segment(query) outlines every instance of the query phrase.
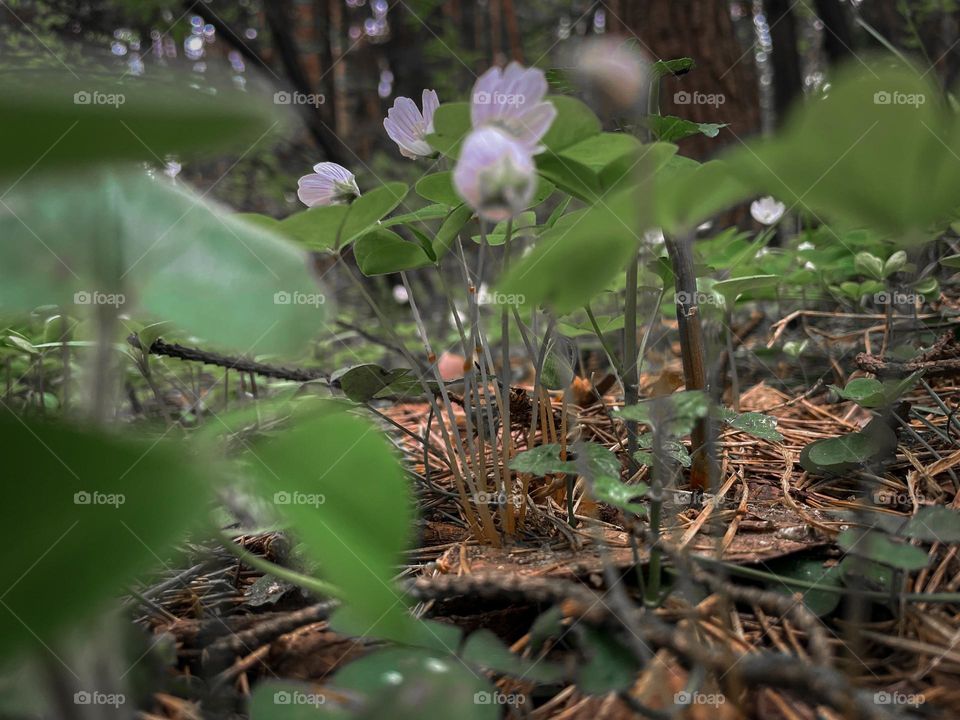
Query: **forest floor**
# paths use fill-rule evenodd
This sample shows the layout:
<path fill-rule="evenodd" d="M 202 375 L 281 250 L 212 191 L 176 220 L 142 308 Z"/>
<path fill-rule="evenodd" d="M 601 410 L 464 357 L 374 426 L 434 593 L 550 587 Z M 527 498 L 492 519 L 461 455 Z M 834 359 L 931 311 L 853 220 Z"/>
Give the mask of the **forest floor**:
<path fill-rule="evenodd" d="M 920 593 L 956 593 L 960 588 L 958 545 L 934 541 L 928 548 L 928 564 L 921 571 L 881 578 L 867 569 L 862 586 L 873 590 L 861 598 L 840 594 L 841 532 L 859 526 L 901 527 L 921 507 L 940 505 L 960 510 L 960 444 L 953 432 L 960 400 L 955 342 L 946 338 L 938 355 L 924 356 L 925 382 L 902 398 L 915 410 L 898 432 L 899 446 L 880 470 L 857 469 L 834 476 L 811 474 L 798 463 L 802 449 L 812 441 L 858 431 L 871 417 L 870 411 L 832 396 L 823 382 L 798 385 L 785 366 L 769 369 L 740 395 L 740 409 L 775 416 L 782 442 L 759 439 L 729 426 L 720 432 L 718 490 L 697 501 L 681 484 L 667 492 L 662 533 L 664 552 L 683 573 L 668 573 L 666 582 L 677 588 L 652 613 L 660 623 L 639 633 L 655 659 L 641 668 L 629 694 L 585 695 L 574 684 L 538 685 L 505 676 L 497 681 L 502 693 L 522 693 L 533 703 L 504 711 L 511 717 L 615 719 L 673 709 L 675 696 L 687 687 L 693 666 L 709 671 L 699 687 L 725 701 L 684 707 L 680 718 L 850 718 L 830 695 L 840 677 L 877 694 L 877 713 L 956 717 L 960 703 L 960 603 L 916 598 Z M 461 515 L 450 470 L 408 435 L 395 432 L 393 440 L 406 454 L 411 477 L 418 481 L 419 538 L 397 580 L 417 602 L 415 613 L 465 630 L 490 629 L 521 657 L 579 663 L 565 636 L 582 623 L 600 625 L 623 618 L 625 597 L 640 598 L 638 567 L 649 561 L 644 523 L 589 499 L 579 478 L 574 491 L 577 526 L 569 526 L 563 478 L 532 478 L 519 531 L 496 548 L 473 539 Z M 138 588 L 143 626 L 176 639 L 178 666 L 184 675 L 241 700 L 261 678 L 287 678 L 323 686 L 332 673 L 378 643 L 337 634 L 328 626 L 329 607 L 292 585 L 249 568 L 224 549 L 208 543 L 187 548 L 195 562 Z M 889 345 L 883 315 L 811 313 L 790 316 L 741 340 L 746 348 L 765 346 L 784 335 L 805 333 L 821 347 L 825 381 L 842 387 L 852 374 L 882 366 Z M 579 426 L 581 437 L 622 452 L 624 428 L 609 412 L 622 398 L 610 393 L 569 408 L 568 426 Z M 384 409 L 393 420 L 442 449 L 439 431 L 425 402 L 404 402 Z M 235 540 L 246 549 L 280 565 L 290 564 L 292 542 L 282 533 L 272 532 L 239 534 Z M 202 715 L 194 693 L 158 695 L 152 717 L 191 719 Z M 534 621 L 552 605 L 562 608 L 560 637 L 544 640 Z M 748 661 L 766 650 L 795 658 L 794 668 L 767 668 L 768 679 Z M 552 397 L 554 419 L 543 415 L 548 435 L 562 424 L 563 401 Z M 525 447 L 529 413 L 513 427 L 517 448 Z M 662 376 L 642 378 L 648 391 L 655 393 Z M 630 482 L 649 480 L 643 468 Z"/>

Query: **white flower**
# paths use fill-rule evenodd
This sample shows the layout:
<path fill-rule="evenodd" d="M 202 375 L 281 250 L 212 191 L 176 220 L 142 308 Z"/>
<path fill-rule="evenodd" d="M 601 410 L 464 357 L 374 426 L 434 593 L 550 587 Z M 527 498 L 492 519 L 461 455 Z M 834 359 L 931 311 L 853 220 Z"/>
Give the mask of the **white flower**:
<path fill-rule="evenodd" d="M 584 42 L 577 58 L 575 73 L 579 80 L 601 100 L 614 108 L 624 109 L 634 107 L 645 94 L 646 76 L 646 66 L 643 58 L 639 52 L 620 40 L 607 37 L 595 37 Z"/>
<path fill-rule="evenodd" d="M 521 213 L 531 202 L 536 186 L 536 171 L 530 148 L 496 127 L 486 127 L 472 131 L 463 144 L 453 177 L 454 185 L 459 195 L 484 219 L 494 222 L 502 221 Z"/>
<path fill-rule="evenodd" d="M 653 246 L 661 244 L 665 242 L 665 240 L 662 228 L 652 228 L 644 233 L 643 240 L 647 245 Z"/>
<path fill-rule="evenodd" d="M 803 251 L 814 250 L 815 246 L 812 242 L 804 241 L 797 246 L 797 251 Z"/>
<path fill-rule="evenodd" d="M 402 155 L 411 159 L 433 156 L 435 152 L 424 138 L 434 132 L 433 121 L 434 112 L 440 104 L 435 90 L 422 90 L 422 113 L 411 98 L 398 97 L 388 112 L 388 117 L 384 119 L 383 124 L 388 136 L 397 144 Z"/>
<path fill-rule="evenodd" d="M 394 285 L 392 289 L 392 294 L 395 301 L 399 304 L 405 304 L 409 299 L 409 295 L 405 286 L 401 284 L 402 285 Z"/>
<path fill-rule="evenodd" d="M 322 162 L 313 167 L 314 173 L 301 177 L 298 182 L 298 198 L 309 207 L 339 204 L 349 202 L 360 194 L 354 174 L 338 164 L 330 162 Z"/>
<path fill-rule="evenodd" d="M 773 197 L 767 196 L 754 201 L 751 205 L 749 209 L 754 220 L 764 225 L 774 225 L 781 219 L 786 210 L 785 204 L 776 200 Z"/>
<path fill-rule="evenodd" d="M 495 66 L 478 78 L 473 88 L 471 99 L 471 119 L 474 130 L 490 125 L 502 129 L 534 153 L 541 150 L 540 141 L 548 131 L 556 115 L 556 110 L 552 104 L 543 100 L 548 88 L 545 76 L 541 70 L 533 68 L 526 69 L 518 63 L 512 62 L 503 70 Z"/>

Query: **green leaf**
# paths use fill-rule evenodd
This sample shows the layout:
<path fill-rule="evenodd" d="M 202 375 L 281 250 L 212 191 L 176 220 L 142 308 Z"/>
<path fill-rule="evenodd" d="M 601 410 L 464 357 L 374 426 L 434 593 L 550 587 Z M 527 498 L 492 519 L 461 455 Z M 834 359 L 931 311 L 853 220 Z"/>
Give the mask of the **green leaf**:
<path fill-rule="evenodd" d="M 917 383 L 922 373 L 916 372 L 907 377 L 899 380 L 891 379 L 881 381 L 870 378 L 859 378 L 849 381 L 844 389 L 831 384 L 829 388 L 835 391 L 841 398 L 853 401 L 865 408 L 879 408 L 888 406 L 897 400 Z"/>
<path fill-rule="evenodd" d="M 210 156 L 232 147 L 244 151 L 258 147 L 258 143 L 281 119 L 273 105 L 264 99 L 231 87 L 201 87 L 196 75 L 154 69 L 150 76 L 135 77 L 126 72 L 121 80 L 102 75 L 78 77 L 73 71 L 20 68 L 0 78 L 0 125 L 5 129 L 0 174 L 17 178 L 27 172 L 44 173 L 86 166 L 133 161 L 154 162 L 170 153 L 181 157 Z"/>
<path fill-rule="evenodd" d="M 960 254 L 956 254 L 940 258 L 938 262 L 942 266 L 956 269 L 960 269 Z"/>
<path fill-rule="evenodd" d="M 882 280 L 884 276 L 884 263 L 880 258 L 868 252 L 860 252 L 855 255 L 854 262 L 855 268 L 861 273 L 869 276 L 877 280 Z"/>
<path fill-rule="evenodd" d="M 311 208 L 291 215 L 279 222 L 279 231 L 291 239 L 299 243 L 304 247 L 313 250 L 331 250 L 336 247 L 338 234 L 346 216 L 350 209 L 348 205 L 332 205 Z"/>
<path fill-rule="evenodd" d="M 903 249 L 895 252 L 884 262 L 883 269 L 883 277 L 885 278 L 903 270 L 907 263 L 908 258 L 907 254 Z"/>
<path fill-rule="evenodd" d="M 632 513 L 643 514 L 646 510 L 642 503 L 635 502 L 636 498 L 644 496 L 650 488 L 643 482 L 632 485 L 626 484 L 617 477 L 606 475 L 598 475 L 592 479 L 590 489 L 592 494 L 597 501 L 602 502 Z"/>
<path fill-rule="evenodd" d="M 826 568 L 821 560 L 799 557 L 787 557 L 772 562 L 767 565 L 768 571 L 778 576 L 810 583 L 825 588 L 842 588 L 840 566 L 836 565 Z M 843 593 L 828 590 L 806 589 L 783 583 L 769 582 L 767 588 L 776 592 L 792 596 L 798 592 L 802 594 L 803 603 L 811 612 L 820 617 L 828 615 L 836 609 Z"/>
<path fill-rule="evenodd" d="M 510 463 L 511 468 L 520 472 L 540 476 L 557 473 L 566 473 L 595 476 L 606 475 L 619 478 L 621 471 L 620 463 L 615 454 L 601 445 L 595 443 L 577 442 L 569 447 L 567 460 L 560 460 L 560 444 L 546 444 L 535 447 L 517 454 Z"/>
<path fill-rule="evenodd" d="M 617 411 L 617 416 L 627 420 L 634 420 L 654 428 L 661 422 L 668 437 L 678 437 L 689 433 L 697 420 L 706 416 L 709 410 L 709 403 L 706 394 L 701 391 L 681 391 L 668 396 L 646 400 L 634 405 L 624 406 Z"/>
<path fill-rule="evenodd" d="M 731 153 L 728 158 L 732 170 L 759 193 L 772 195 L 791 207 L 796 206 L 824 222 L 837 222 L 850 227 L 871 227 L 908 240 L 921 238 L 921 230 L 950 216 L 957 205 L 955 190 L 960 180 L 960 168 L 954 156 L 960 148 L 960 121 L 939 102 L 940 91 L 912 68 L 891 64 L 888 58 L 860 58 L 832 77 L 828 94 L 815 102 L 805 103 L 788 119 L 785 131 L 774 139 L 752 143 Z"/>
<path fill-rule="evenodd" d="M 474 215 L 472 209 L 465 204 L 461 204 L 452 211 L 441 225 L 434 238 L 433 245 L 434 253 L 438 261 L 448 253 L 457 237 L 461 231 Z"/>
<path fill-rule="evenodd" d="M 506 276 L 499 280 L 497 291 L 522 297 L 528 305 L 547 305 L 560 315 L 582 307 L 601 291 L 634 254 L 637 243 L 635 228 L 635 199 L 627 193 L 621 193 L 598 206 L 566 215 L 563 220 L 542 235 L 533 250 L 513 266 Z"/>
<path fill-rule="evenodd" d="M 651 70 L 656 77 L 664 77 L 670 75 L 678 77 L 686 74 L 696 67 L 693 59 L 688 57 L 684 57 L 670 60 L 658 60 L 651 65 Z"/>
<path fill-rule="evenodd" d="M 255 213 L 237 213 L 233 215 L 234 218 L 270 231 L 278 232 L 282 232 L 281 221 L 266 215 Z"/>
<path fill-rule="evenodd" d="M 30 355 L 40 355 L 39 350 L 31 343 L 29 341 L 18 335 L 8 335 L 5 339 L 5 343 L 11 347 L 18 349 Z"/>
<path fill-rule="evenodd" d="M 604 168 L 622 156 L 638 151 L 642 146 L 639 140 L 631 135 L 624 133 L 603 132 L 599 134 L 593 135 L 564 149 L 559 153 L 562 158 L 572 160 L 598 173 Z"/>
<path fill-rule="evenodd" d="M 782 279 L 776 275 L 754 275 L 752 276 L 736 277 L 714 283 L 712 289 L 722 295 L 727 303 L 727 307 L 732 308 L 739 296 L 751 291 L 777 287 Z"/>
<path fill-rule="evenodd" d="M 461 204 L 462 200 L 457 193 L 452 183 L 452 171 L 444 171 L 425 176 L 418 181 L 415 186 L 416 193 L 425 199 L 451 207 L 455 207 Z"/>
<path fill-rule="evenodd" d="M 123 585 L 139 573 L 163 563 L 169 550 L 204 516 L 212 472 L 199 458 L 186 458 L 180 446 L 157 438 L 132 440 L 118 434 L 22 420 L 4 412 L 0 421 L 6 488 L 0 510 L 0 522 L 15 541 L 0 546 L 0 566 L 7 581 L 0 624 L 4 639 L 2 655 L 6 658 L 28 647 L 44 652 L 43 645 L 57 645 L 66 626 L 79 623 L 123 592 Z M 69 602 L 63 600 L 68 588 Z"/>
<path fill-rule="evenodd" d="M 583 627 L 584 650 L 588 656 L 588 661 L 580 666 L 576 681 L 577 686 L 586 694 L 603 696 L 609 693 L 629 689 L 633 684 L 640 669 L 633 653 L 616 638 L 600 630 Z"/>
<path fill-rule="evenodd" d="M 641 192 L 652 196 L 654 201 L 643 206 L 649 217 L 645 224 L 649 227 L 662 227 L 665 232 L 679 235 L 689 232 L 705 220 L 736 203 L 746 199 L 753 194 L 749 185 L 738 180 L 727 164 L 714 160 L 701 165 L 685 159 L 647 181 Z"/>
<path fill-rule="evenodd" d="M 381 225 L 384 227 L 389 227 L 400 224 L 419 224 L 434 220 L 446 218 L 449 214 L 451 208 L 444 204 L 435 203 L 415 211 L 395 216 L 382 220 Z"/>
<path fill-rule="evenodd" d="M 458 157 L 462 144 L 471 128 L 470 109 L 470 104 L 466 102 L 442 103 L 435 112 L 433 120 L 434 133 L 427 136 L 426 140 L 435 150 L 446 156 L 454 159 Z"/>
<path fill-rule="evenodd" d="M 841 576 L 845 585 L 856 587 L 863 587 L 867 589 L 887 593 L 893 598 L 899 589 L 899 584 L 895 583 L 898 574 L 891 567 L 859 557 L 848 555 L 843 557 L 839 564 Z"/>
<path fill-rule="evenodd" d="M 777 421 L 775 417 L 756 412 L 737 413 L 725 408 L 720 408 L 719 413 L 720 418 L 731 427 L 758 438 L 779 443 L 784 440 L 783 435 L 776 429 Z"/>
<path fill-rule="evenodd" d="M 342 590 L 345 616 L 369 635 L 413 639 L 422 633 L 408 613 L 391 579 L 411 538 L 412 500 L 404 474 L 388 443 L 373 425 L 345 411 L 340 403 L 324 402 L 320 410 L 302 419 L 279 435 L 255 444 L 250 466 L 275 510 L 291 524 L 310 557 L 321 565 L 325 578 Z"/>
<path fill-rule="evenodd" d="M 938 542 L 947 544 L 960 543 L 960 514 L 951 508 L 939 506 L 921 508 L 915 516 L 910 519 L 903 532 L 904 536 L 928 542 Z"/>
<path fill-rule="evenodd" d="M 298 352 L 322 324 L 324 300 L 303 251 L 276 234 L 234 217 L 231 213 L 185 189 L 176 188 L 166 179 L 156 181 L 137 171 L 120 174 L 104 173 L 24 182 L 3 200 L 10 212 L 0 214 L 0 232 L 6 240 L 0 248 L 0 307 L 10 310 L 55 304 L 87 313 L 96 301 L 110 303 L 126 314 L 142 313 L 151 319 L 169 321 L 183 331 L 203 338 L 207 342 L 238 349 L 246 354 Z"/>
<path fill-rule="evenodd" d="M 375 228 L 355 241 L 354 252 L 359 268 L 367 276 L 379 275 L 413 269 L 430 265 L 431 261 L 421 246 L 405 240 L 394 232 L 385 228 Z"/>
<path fill-rule="evenodd" d="M 599 172 L 598 181 L 600 186 L 606 194 L 613 194 L 630 187 L 646 183 L 674 159 L 678 150 L 676 145 L 664 142 L 657 142 L 643 145 L 635 150 L 622 155 L 607 165 Z"/>
<path fill-rule="evenodd" d="M 547 179 L 565 192 L 587 203 L 593 203 L 599 198 L 602 192 L 596 173 L 586 166 L 574 160 L 551 153 L 544 153 L 536 157 L 537 168 L 541 176 Z"/>
<path fill-rule="evenodd" d="M 512 239 L 527 238 L 534 238 L 538 230 L 536 219 L 536 212 L 529 210 L 521 213 L 512 219 Z M 502 221 L 486 234 L 486 243 L 491 246 L 500 246 L 506 242 L 506 232 L 509 221 Z M 479 244 L 484 240 L 483 235 L 473 235 L 472 240 Z"/>
<path fill-rule="evenodd" d="M 700 123 L 673 116 L 652 115 L 647 117 L 645 122 L 651 129 L 659 140 L 663 142 L 675 142 L 690 136 L 700 134 L 712 138 L 716 137 L 722 128 L 727 127 L 727 123 Z"/>
<path fill-rule="evenodd" d="M 494 633 L 487 629 L 479 629 L 469 635 L 460 654 L 461 658 L 467 663 L 526 680 L 541 683 L 549 683 L 558 682 L 563 676 L 562 670 L 557 666 L 546 661 L 532 662 L 523 659 L 512 653 Z"/>
<path fill-rule="evenodd" d="M 838 545 L 848 553 L 860 556 L 887 566 L 909 571 L 921 569 L 927 566 L 929 559 L 926 551 L 918 547 L 904 543 L 894 541 L 884 533 L 869 530 L 849 529 L 842 532 L 837 539 Z"/>
<path fill-rule="evenodd" d="M 553 104 L 557 111 L 556 116 L 550 128 L 541 142 L 547 148 L 548 152 L 557 153 L 585 139 L 601 132 L 601 125 L 600 121 L 590 108 L 581 101 L 575 98 L 566 96 L 547 96 L 547 100 Z"/>
<path fill-rule="evenodd" d="M 802 467 L 812 473 L 839 474 L 869 464 L 881 462 L 895 452 L 898 442 L 896 434 L 889 426 L 883 418 L 875 418 L 861 430 L 838 437 L 821 439 L 807 445 L 801 453 L 799 460 Z"/>
<path fill-rule="evenodd" d="M 337 247 L 341 248 L 347 245 L 376 224 L 400 204 L 408 193 L 409 188 L 406 184 L 398 182 L 389 182 L 378 188 L 362 195 L 350 204 L 348 213 L 338 233 Z"/>
<path fill-rule="evenodd" d="M 668 440 L 663 443 L 663 449 L 666 455 L 684 467 L 691 467 L 692 460 L 686 446 L 675 440 Z M 638 447 L 648 451 L 653 449 L 653 433 L 643 433 L 638 438 Z M 635 453 L 635 459 L 642 464 L 653 467 L 654 463 L 654 458 L 652 452 L 638 452 Z"/>
<path fill-rule="evenodd" d="M 519 697 L 497 693 L 487 680 L 463 665 L 460 661 L 452 657 L 405 648 L 389 648 L 377 650 L 350 663 L 333 675 L 332 684 L 336 689 L 360 696 L 360 711 L 351 716 L 354 720 L 376 720 L 387 717 L 397 720 L 455 717 L 459 720 L 496 720 L 500 715 L 502 704 L 514 698 L 518 701 Z"/>
<path fill-rule="evenodd" d="M 386 392 L 396 391 L 397 387 L 405 389 L 410 387 L 407 380 L 415 380 L 411 375 L 411 370 L 407 368 L 387 370 L 376 364 L 363 364 L 344 369 L 332 374 L 330 379 L 332 384 L 338 385 L 346 397 L 357 403 L 365 403 Z"/>
<path fill-rule="evenodd" d="M 424 253 L 427 256 L 431 263 L 436 263 L 438 259 L 433 249 L 432 241 L 427 236 L 425 233 L 413 226 L 408 226 L 407 229 L 416 239 Z"/>
<path fill-rule="evenodd" d="M 548 639 L 560 637 L 564 629 L 564 615 L 563 608 L 558 605 L 554 606 L 540 614 L 531 626 L 529 633 L 529 644 L 533 652 L 539 652 Z"/>

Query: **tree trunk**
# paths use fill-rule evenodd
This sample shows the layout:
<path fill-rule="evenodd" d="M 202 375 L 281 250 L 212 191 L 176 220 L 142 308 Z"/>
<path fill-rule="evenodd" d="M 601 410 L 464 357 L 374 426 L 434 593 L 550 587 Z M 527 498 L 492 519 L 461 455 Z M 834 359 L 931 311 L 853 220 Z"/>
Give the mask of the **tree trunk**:
<path fill-rule="evenodd" d="M 803 94 L 803 82 L 800 56 L 797 41 L 797 24 L 790 0 L 765 0 L 764 5 L 771 34 L 772 52 L 774 111 L 776 126 L 781 126 L 791 107 Z"/>
<path fill-rule="evenodd" d="M 730 124 L 714 139 L 698 135 L 680 141 L 681 153 L 699 159 L 704 159 L 716 153 L 723 145 L 737 142 L 760 131 L 759 92 L 752 49 L 741 46 L 736 34 L 727 0 L 637 0 L 617 4 L 618 13 L 610 20 L 610 31 L 637 37 L 647 53 L 657 59 L 670 59 L 689 56 L 696 62 L 696 68 L 684 78 L 665 80 L 661 93 L 661 114 L 674 115 L 699 122 L 724 122 Z"/>
<path fill-rule="evenodd" d="M 854 38 L 847 6 L 836 0 L 816 0 L 815 7 L 816 13 L 823 25 L 823 48 L 829 64 L 833 66 L 843 63 L 853 57 Z"/>

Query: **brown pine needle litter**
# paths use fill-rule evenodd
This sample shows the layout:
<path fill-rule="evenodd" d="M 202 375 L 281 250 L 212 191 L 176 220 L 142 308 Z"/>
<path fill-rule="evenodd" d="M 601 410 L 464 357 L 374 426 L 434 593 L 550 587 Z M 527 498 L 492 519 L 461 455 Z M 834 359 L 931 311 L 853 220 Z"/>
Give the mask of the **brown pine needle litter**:
<path fill-rule="evenodd" d="M 407 432 L 392 435 L 417 486 L 421 519 L 418 538 L 397 578 L 420 614 L 470 631 L 489 627 L 510 644 L 513 652 L 532 660 L 545 656 L 568 665 L 577 661 L 561 641 L 533 648 L 529 627 L 540 611 L 559 606 L 567 633 L 588 626 L 629 626 L 652 654 L 628 691 L 603 697 L 584 696 L 573 684 L 539 689 L 528 718 L 624 718 L 670 710 L 694 670 L 708 674 L 699 691 L 727 699 L 722 705 L 684 707 L 682 718 L 776 717 L 799 718 L 886 717 L 883 702 L 856 706 L 847 681 L 871 692 L 921 698 L 928 717 L 960 708 L 960 604 L 943 594 L 960 592 L 960 562 L 956 545 L 933 542 L 926 569 L 897 577 L 897 594 L 874 592 L 866 601 L 898 610 L 860 625 L 853 644 L 843 611 L 821 620 L 803 605 L 803 592 L 817 592 L 815 587 L 769 584 L 756 575 L 742 578 L 738 569 L 770 573 L 797 555 L 816 559 L 824 575 L 835 569 L 843 555 L 836 542 L 842 531 L 861 525 L 866 509 L 890 522 L 905 521 L 922 506 L 958 506 L 960 462 L 955 418 L 939 409 L 960 407 L 960 390 L 953 372 L 934 373 L 904 398 L 915 409 L 892 458 L 878 471 L 855 470 L 836 476 L 811 475 L 798 464 L 800 453 L 811 441 L 849 433 L 863 426 L 871 415 L 850 401 L 832 402 L 826 383 L 840 385 L 864 372 L 851 363 L 829 364 L 826 377 L 796 394 L 760 381 L 741 394 L 740 409 L 775 416 L 782 443 L 759 439 L 727 426 L 716 439 L 720 473 L 714 490 L 698 506 L 681 484 L 668 488 L 662 544 L 679 587 L 657 609 L 637 610 L 633 618 L 614 602 L 611 584 L 635 585 L 634 565 L 646 560 L 644 520 L 592 500 L 584 477 L 573 483 L 577 526 L 567 524 L 564 479 L 513 475 L 516 494 L 524 493 L 516 534 L 497 547 L 475 541 L 462 512 L 450 467 L 446 463 L 439 424 L 424 401 L 402 402 L 382 411 Z M 321 602 L 288 583 L 265 577 L 214 547 L 195 546 L 196 565 L 136 591 L 145 625 L 174 637 L 183 672 L 211 674 L 243 695 L 255 679 L 275 675 L 322 684 L 335 670 L 368 650 L 372 641 L 348 638 L 331 629 L 328 619 L 337 602 Z M 568 441 L 591 440 L 623 455 L 624 429 L 610 411 L 622 403 L 614 387 L 605 395 L 564 408 L 563 393 L 550 394 L 550 412 L 540 412 L 534 444 L 557 441 L 565 421 Z M 281 533 L 237 537 L 242 548 L 282 565 L 290 565 L 291 541 Z M 513 393 L 511 433 L 515 453 L 528 449 L 532 405 L 528 388 Z M 191 717 L 192 708 L 170 698 L 159 706 L 163 717 Z M 495 449 L 486 438 L 482 446 L 489 488 L 495 488 Z M 502 693 L 532 693 L 534 684 L 503 677 L 497 686 Z M 833 344 L 848 350 L 864 337 L 862 332 L 836 332 Z M 874 323 L 871 317 L 855 316 L 833 318 L 835 322 Z M 465 434 L 467 424 L 457 415 L 447 431 Z M 628 483 L 650 480 L 643 467 Z M 655 387 L 659 377 L 642 377 L 643 387 Z M 781 667 L 774 661 L 785 656 L 795 664 Z M 785 327 L 780 322 L 770 330 L 774 337 Z M 428 453 L 416 438 L 427 437 Z"/>

